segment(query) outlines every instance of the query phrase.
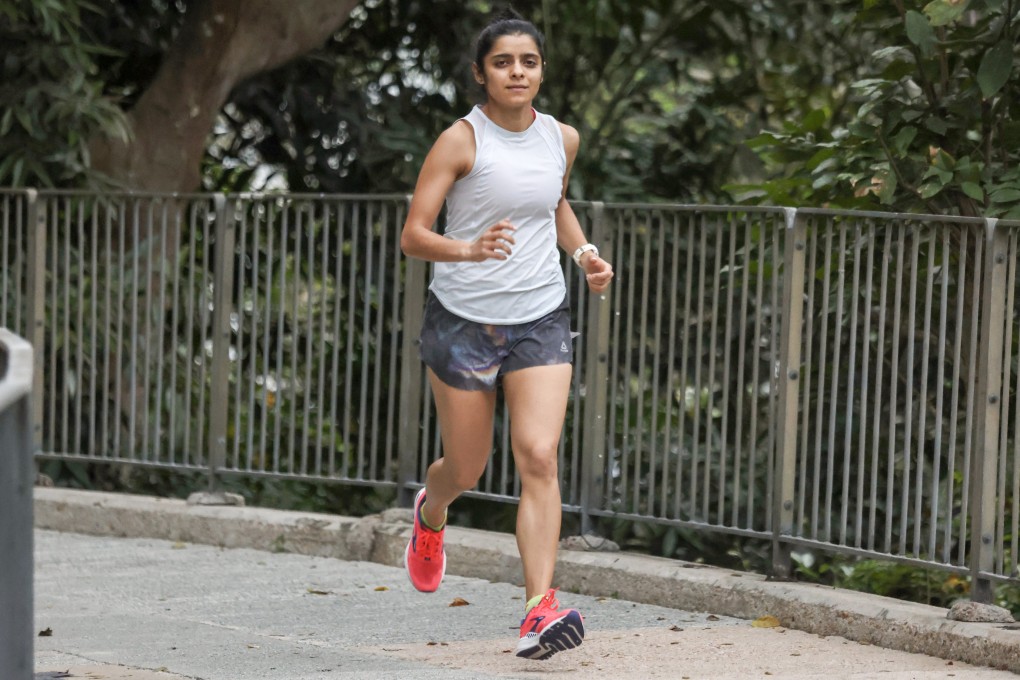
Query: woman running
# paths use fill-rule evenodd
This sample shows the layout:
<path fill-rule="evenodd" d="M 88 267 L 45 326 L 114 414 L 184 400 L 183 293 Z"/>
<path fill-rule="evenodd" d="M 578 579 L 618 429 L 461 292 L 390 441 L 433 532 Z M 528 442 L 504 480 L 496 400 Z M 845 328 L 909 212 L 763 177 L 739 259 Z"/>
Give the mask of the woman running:
<path fill-rule="evenodd" d="M 545 69 L 544 38 L 534 25 L 510 10 L 487 26 L 478 37 L 473 72 L 487 99 L 442 133 L 423 162 L 400 242 L 404 254 L 436 263 L 421 332 L 421 351 L 435 399 L 444 455 L 429 466 L 425 485 L 415 497 L 413 532 L 404 557 L 410 580 L 419 591 L 432 592 L 440 586 L 446 566 L 443 538 L 448 506 L 462 493 L 473 488 L 485 470 L 492 448 L 497 385 L 501 385 L 510 418 L 512 451 L 522 485 L 515 532 L 523 567 L 527 604 L 516 655 L 539 660 L 582 643 L 583 619 L 575 609 L 561 610 L 552 585 L 560 532 L 562 511 L 556 455 L 570 391 L 573 352 L 566 287 L 557 244 L 584 270 L 590 291 L 601 294 L 613 279 L 612 267 L 587 240 L 565 194 L 579 143 L 577 130 L 533 109 Z M 445 201 L 448 226 L 443 236 L 432 230 Z"/>

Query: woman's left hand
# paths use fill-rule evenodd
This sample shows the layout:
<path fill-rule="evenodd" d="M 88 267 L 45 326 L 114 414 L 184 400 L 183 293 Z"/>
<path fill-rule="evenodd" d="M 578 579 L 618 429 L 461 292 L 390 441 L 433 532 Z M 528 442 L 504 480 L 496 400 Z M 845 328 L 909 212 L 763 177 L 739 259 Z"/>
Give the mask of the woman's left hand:
<path fill-rule="evenodd" d="M 614 274 L 613 269 L 610 263 L 593 254 L 587 254 L 582 261 L 582 265 L 586 275 L 586 279 L 590 290 L 595 293 L 601 293 L 607 289 Z"/>

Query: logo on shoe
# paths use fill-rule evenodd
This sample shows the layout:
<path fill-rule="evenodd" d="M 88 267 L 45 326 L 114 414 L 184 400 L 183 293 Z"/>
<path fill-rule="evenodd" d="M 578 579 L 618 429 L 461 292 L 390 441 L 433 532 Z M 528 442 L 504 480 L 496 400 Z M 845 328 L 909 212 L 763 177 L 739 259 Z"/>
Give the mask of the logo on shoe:
<path fill-rule="evenodd" d="M 533 633 L 537 631 L 540 625 L 546 617 L 544 616 L 536 616 L 531 623 L 531 629 L 526 633 Z"/>

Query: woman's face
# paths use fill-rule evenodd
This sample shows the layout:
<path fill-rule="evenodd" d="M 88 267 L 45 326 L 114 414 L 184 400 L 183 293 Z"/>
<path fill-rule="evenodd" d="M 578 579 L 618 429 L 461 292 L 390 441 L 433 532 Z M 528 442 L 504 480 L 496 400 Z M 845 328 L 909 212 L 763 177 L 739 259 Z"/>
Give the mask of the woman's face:
<path fill-rule="evenodd" d="M 542 58 L 535 40 L 531 36 L 524 34 L 500 36 L 493 44 L 492 48 L 484 58 L 483 63 L 484 71 L 480 72 L 476 64 L 474 70 L 476 80 L 484 86 L 490 103 L 507 106 L 522 105 L 530 105 L 538 92 L 542 81 L 543 71 Z"/>

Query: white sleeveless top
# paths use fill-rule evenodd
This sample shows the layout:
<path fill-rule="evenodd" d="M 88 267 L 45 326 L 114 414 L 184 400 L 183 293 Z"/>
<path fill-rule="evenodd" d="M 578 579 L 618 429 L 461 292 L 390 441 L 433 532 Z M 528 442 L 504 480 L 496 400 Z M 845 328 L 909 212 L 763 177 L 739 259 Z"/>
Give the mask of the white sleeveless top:
<path fill-rule="evenodd" d="M 535 320 L 556 309 L 565 298 L 566 288 L 557 246 L 555 211 L 562 194 L 566 158 L 561 130 L 553 117 L 538 112 L 532 125 L 522 133 L 509 131 L 492 122 L 477 105 L 464 119 L 470 123 L 474 131 L 476 149 L 473 167 L 467 175 L 454 183 L 447 196 L 447 238 L 474 242 L 487 228 L 506 218 L 515 226 L 513 252 L 506 260 L 491 259 L 480 262 L 435 262 L 430 289 L 442 305 L 454 314 L 479 323 L 514 324 Z"/>

